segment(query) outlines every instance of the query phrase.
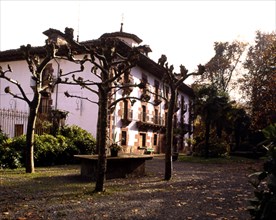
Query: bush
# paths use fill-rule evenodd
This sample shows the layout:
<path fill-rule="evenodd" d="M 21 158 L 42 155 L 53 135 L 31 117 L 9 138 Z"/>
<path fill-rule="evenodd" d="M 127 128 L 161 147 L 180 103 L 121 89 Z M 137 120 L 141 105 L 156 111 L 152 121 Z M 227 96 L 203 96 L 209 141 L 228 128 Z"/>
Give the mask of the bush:
<path fill-rule="evenodd" d="M 0 146 L 8 139 L 7 135 L 2 132 L 1 131 L 0 129 Z"/>
<path fill-rule="evenodd" d="M 67 163 L 75 163 L 76 161 L 74 157 L 74 155 L 83 154 L 94 154 L 96 149 L 96 141 L 94 137 L 91 134 L 79 127 L 74 125 L 75 126 L 65 126 L 60 129 L 59 134 L 57 137 L 61 138 L 61 136 L 65 137 L 66 145 L 67 146 L 63 153 L 62 157 L 67 159 Z"/>
<path fill-rule="evenodd" d="M 276 124 L 273 124 L 262 130 L 263 133 L 266 139 L 265 141 L 259 144 L 263 146 L 267 149 L 269 158 L 263 165 L 263 171 L 258 172 L 254 173 L 249 176 L 249 181 L 254 188 L 254 198 L 249 200 L 251 206 L 248 209 L 251 215 L 252 219 L 257 220 L 271 220 L 275 219 L 276 213 Z"/>
<path fill-rule="evenodd" d="M 216 137 L 211 137 L 209 143 L 209 157 L 221 157 L 226 155 L 229 150 L 230 147 L 228 143 L 224 140 L 222 138 L 220 139 Z M 205 156 L 205 141 L 203 140 L 200 142 L 195 144 L 194 149 L 193 155 L 202 157 Z"/>
<path fill-rule="evenodd" d="M 81 128 L 77 126 L 65 126 L 60 129 L 56 137 L 47 134 L 36 136 L 35 147 L 35 160 L 37 166 L 41 166 L 57 164 L 69 164 L 76 163 L 76 158 L 75 160 L 74 155 L 81 154 L 93 154 L 95 151 L 96 142 L 94 137 L 89 133 Z"/>
<path fill-rule="evenodd" d="M 25 142 L 26 144 L 25 136 L 22 136 L 11 139 L 6 136 L 0 141 L 0 166 L 3 168 L 9 168 L 14 169 L 22 166 L 25 156 L 24 153 Z"/>
<path fill-rule="evenodd" d="M 44 134 L 42 135 L 35 135 L 34 157 L 36 166 L 47 166 L 57 164 L 58 162 L 59 155 L 63 153 L 61 152 L 64 150 L 62 146 L 56 137 L 53 136 L 48 134 Z"/>
<path fill-rule="evenodd" d="M 76 163 L 77 160 L 74 157 L 74 155 L 79 154 L 92 154 L 95 152 L 96 144 L 96 140 L 91 134 L 77 126 L 67 126 L 59 130 L 59 135 L 54 136 L 47 134 L 39 135 L 35 135 L 34 154 L 35 166 L 45 166 L 61 164 L 67 164 Z M 25 159 L 26 137 L 25 135 L 11 139 L 4 135 L 5 134 L 0 133 L 0 167 L 7 168 L 17 168 L 21 166 L 25 163 Z"/>

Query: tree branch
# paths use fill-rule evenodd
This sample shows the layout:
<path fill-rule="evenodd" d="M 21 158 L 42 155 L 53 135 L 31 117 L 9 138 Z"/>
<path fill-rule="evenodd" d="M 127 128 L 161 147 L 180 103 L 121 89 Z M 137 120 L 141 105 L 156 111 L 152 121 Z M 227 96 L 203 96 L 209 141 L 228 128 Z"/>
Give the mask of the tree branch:
<path fill-rule="evenodd" d="M 67 91 L 63 93 L 66 95 L 64 96 L 71 98 L 77 98 L 88 101 L 94 104 L 97 104 L 98 106 L 98 103 L 94 101 L 93 101 L 86 97 L 82 97 L 77 95 L 72 95 L 68 93 L 70 92 Z"/>
<path fill-rule="evenodd" d="M 32 102 L 27 98 L 27 97 L 22 87 L 18 82 L 19 81 L 17 81 L 6 76 L 5 75 L 6 73 L 11 72 L 12 72 L 12 71 L 9 65 L 8 66 L 8 70 L 4 71 L 3 72 L 1 65 L 0 68 L 0 78 L 2 78 L 17 86 L 22 96 L 23 97 L 20 97 L 10 92 L 9 88 L 7 93 L 11 94 L 14 98 L 16 98 L 21 99 L 25 101 L 29 104 Z"/>

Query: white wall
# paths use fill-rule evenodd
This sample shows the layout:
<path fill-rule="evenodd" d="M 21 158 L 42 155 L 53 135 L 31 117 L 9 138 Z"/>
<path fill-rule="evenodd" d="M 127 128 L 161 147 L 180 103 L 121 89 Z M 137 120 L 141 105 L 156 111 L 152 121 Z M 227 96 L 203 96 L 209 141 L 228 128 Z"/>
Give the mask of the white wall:
<path fill-rule="evenodd" d="M 63 85 L 59 84 L 59 85 L 55 87 L 54 91 L 52 94 L 53 104 L 53 108 L 57 107 L 57 109 L 68 111 L 69 114 L 65 124 L 72 125 L 77 125 L 91 133 L 95 138 L 96 134 L 97 112 L 98 108 L 96 104 L 93 104 L 87 101 L 75 98 L 68 98 L 63 94 L 67 90 L 70 94 L 82 97 L 89 97 L 92 101 L 97 101 L 97 96 L 85 89 L 81 89 L 79 86 Z M 30 87 L 30 81 L 31 75 L 27 65 L 26 61 L 17 61 L 1 63 L 0 64 L 5 71 L 8 63 L 14 72 L 10 73 L 5 74 L 19 82 L 29 98 L 32 99 L 32 90 Z M 5 93 L 4 88 L 9 85 L 13 93 L 20 95 L 20 92 L 17 87 L 13 85 L 4 79 L 0 79 L 0 108 L 16 108 L 17 110 L 28 111 L 29 109 L 27 103 L 23 101 L 18 99 L 14 99 L 11 95 Z M 63 74 L 73 70 L 78 70 L 80 66 L 64 60 L 58 60 L 58 63 L 52 59 L 52 63 L 54 71 L 53 75 L 57 76 L 59 67 L 62 69 Z M 84 73 L 81 74 L 83 78 L 91 78 L 90 68 L 88 64 L 86 69 Z M 75 74 L 76 76 L 79 74 Z"/>

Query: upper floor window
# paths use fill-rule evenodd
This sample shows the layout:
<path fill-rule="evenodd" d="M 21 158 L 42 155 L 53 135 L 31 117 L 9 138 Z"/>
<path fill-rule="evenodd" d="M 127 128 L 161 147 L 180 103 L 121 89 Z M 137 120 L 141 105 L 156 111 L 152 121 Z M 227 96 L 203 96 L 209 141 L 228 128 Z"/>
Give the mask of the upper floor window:
<path fill-rule="evenodd" d="M 143 73 L 142 74 L 142 79 L 141 79 L 143 83 L 148 83 L 147 75 Z"/>
<path fill-rule="evenodd" d="M 155 96 L 154 101 L 156 105 L 160 104 L 161 102 L 160 96 L 159 81 L 155 80 L 154 83 L 154 92 Z"/>
<path fill-rule="evenodd" d="M 48 85 L 52 80 L 53 76 L 53 73 L 54 71 L 51 63 L 47 64 L 47 65 L 43 71 L 42 76 L 42 86 Z"/>

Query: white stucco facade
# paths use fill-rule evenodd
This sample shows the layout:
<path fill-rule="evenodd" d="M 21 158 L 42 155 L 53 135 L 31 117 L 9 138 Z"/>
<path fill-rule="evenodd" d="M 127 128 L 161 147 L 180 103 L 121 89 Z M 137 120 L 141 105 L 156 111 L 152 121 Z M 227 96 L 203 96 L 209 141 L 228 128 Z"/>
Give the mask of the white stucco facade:
<path fill-rule="evenodd" d="M 153 148 L 155 152 L 159 153 L 164 152 L 164 134 L 166 111 L 165 102 L 163 101 L 157 105 L 153 105 L 155 98 L 153 94 L 149 94 L 150 98 L 148 102 L 142 102 L 137 100 L 132 106 L 129 100 L 127 109 L 132 112 L 130 117 L 126 118 L 123 102 L 116 105 L 110 121 L 110 125 L 109 129 L 110 133 L 116 134 L 116 139 L 121 141 L 122 137 L 126 138 L 124 145 L 124 150 L 128 152 L 138 152 L 138 148 L 144 147 L 149 148 Z M 86 130 L 96 137 L 98 106 L 86 100 L 78 98 L 67 98 L 64 93 L 67 91 L 72 95 L 89 99 L 97 102 L 98 96 L 87 89 L 83 89 L 79 86 L 63 84 L 57 84 L 51 92 L 51 109 L 57 109 L 69 112 L 66 120 L 66 124 L 71 125 L 77 125 Z M 186 90 L 181 88 L 178 92 L 178 105 L 179 109 L 176 113 L 175 124 L 176 129 L 180 125 L 190 126 L 190 130 L 183 133 L 182 138 L 178 139 L 178 147 L 181 151 L 185 149 L 185 137 L 191 136 L 191 125 L 189 104 L 191 103 L 191 89 L 185 86 Z M 13 72 L 6 75 L 19 82 L 29 98 L 32 98 L 31 75 L 25 60 L 13 60 L 1 61 L 0 55 L 0 65 L 4 71 L 9 63 Z M 19 111 L 28 111 L 28 105 L 23 101 L 12 97 L 4 92 L 5 86 L 10 86 L 11 90 L 16 94 L 20 94 L 17 88 L 5 80 L 0 78 L 0 109 L 11 109 Z M 164 95 L 166 91 L 163 91 L 164 86 L 161 81 L 161 79 L 146 68 L 139 65 L 131 69 L 130 75 L 133 83 L 139 84 L 144 76 L 147 78 L 148 89 L 154 93 L 158 83 L 159 87 L 160 95 Z M 56 59 L 50 62 L 53 77 L 58 77 L 60 70 L 64 73 L 79 69 L 79 65 L 63 60 Z M 87 63 L 81 75 L 82 78 L 94 81 L 99 79 L 90 72 L 92 65 Z M 143 91 L 136 86 L 129 95 L 133 97 L 141 97 Z M 118 37 L 130 46 L 139 44 L 135 40 L 124 37 Z M 116 99 L 122 97 L 122 91 L 118 91 L 113 98 Z M 151 60 L 152 65 L 159 65 Z M 150 60 L 145 54 L 145 59 Z M 142 120 L 141 115 L 146 116 Z M 77 56 L 83 57 L 82 54 Z"/>

